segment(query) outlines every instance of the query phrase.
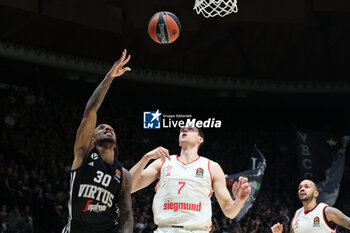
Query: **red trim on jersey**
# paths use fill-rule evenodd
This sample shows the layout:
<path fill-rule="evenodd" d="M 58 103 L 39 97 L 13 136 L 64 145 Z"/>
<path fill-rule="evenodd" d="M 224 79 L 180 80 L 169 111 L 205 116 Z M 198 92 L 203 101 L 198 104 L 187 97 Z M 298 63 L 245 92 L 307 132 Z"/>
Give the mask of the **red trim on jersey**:
<path fill-rule="evenodd" d="M 155 186 L 155 192 L 157 192 L 157 188 L 159 181 L 160 180 L 158 180 Z"/>
<path fill-rule="evenodd" d="M 160 169 L 160 173 L 162 168 L 162 167 L 165 162 L 165 160 L 164 160 L 161 165 Z"/>
<path fill-rule="evenodd" d="M 187 163 L 185 163 L 180 160 L 179 161 L 179 157 L 178 159 L 179 155 L 176 155 L 176 159 L 181 163 L 184 165 L 187 165 L 196 161 L 201 157 L 199 156 L 197 156 L 199 157 L 194 160 Z"/>
<path fill-rule="evenodd" d="M 322 215 L 325 223 L 326 223 L 327 227 L 333 231 L 337 230 L 336 229 L 336 226 L 334 229 L 332 228 L 328 225 L 328 221 L 326 220 L 325 213 L 325 208 L 328 206 L 325 206 L 322 211 Z"/>
<path fill-rule="evenodd" d="M 209 229 L 211 229 L 207 232 L 210 233 L 212 229 L 213 224 L 212 222 Z"/>
<path fill-rule="evenodd" d="M 161 171 L 162 167 L 165 162 L 166 161 L 163 161 L 160 168 L 160 172 L 159 179 L 155 186 L 155 192 L 157 192 L 157 186 L 160 180 L 161 175 Z"/>
<path fill-rule="evenodd" d="M 212 178 L 213 180 L 212 175 L 210 168 L 210 161 L 212 160 L 208 160 L 208 168 L 210 175 L 211 186 L 213 190 L 213 185 Z"/>
<path fill-rule="evenodd" d="M 304 211 L 305 216 L 306 215 L 310 213 L 316 209 L 320 203 L 318 203 L 314 208 L 306 213 L 305 214 L 305 209 Z"/>

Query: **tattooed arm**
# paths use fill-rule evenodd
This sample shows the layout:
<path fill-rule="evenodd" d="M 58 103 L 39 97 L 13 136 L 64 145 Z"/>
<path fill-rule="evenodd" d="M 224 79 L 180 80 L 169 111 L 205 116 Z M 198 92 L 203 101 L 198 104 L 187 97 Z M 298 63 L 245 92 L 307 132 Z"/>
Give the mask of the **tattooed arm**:
<path fill-rule="evenodd" d="M 342 213 L 341 211 L 335 208 L 331 207 L 326 207 L 325 212 L 326 218 L 327 216 L 328 221 L 330 221 L 337 224 L 338 225 L 343 227 L 347 229 L 350 229 L 350 218 Z"/>
<path fill-rule="evenodd" d="M 122 187 L 119 193 L 119 198 L 118 205 L 120 212 L 120 217 L 119 221 L 121 232 L 122 233 L 132 233 L 133 231 L 133 226 L 134 224 L 132 212 L 132 206 L 131 195 L 132 181 L 130 173 L 125 169 L 123 167 L 123 178 Z"/>
<path fill-rule="evenodd" d="M 128 67 L 123 67 L 130 59 L 130 54 L 126 59 L 126 50 L 124 50 L 121 57 L 112 67 L 103 80 L 95 90 L 88 102 L 85 109 L 82 120 L 77 132 L 74 147 L 74 159 L 72 167 L 72 170 L 76 169 L 80 167 L 85 157 L 91 148 L 92 144 L 92 137 L 94 130 L 96 126 L 97 116 L 97 112 L 114 78 L 120 76 L 126 72 L 132 70 Z"/>

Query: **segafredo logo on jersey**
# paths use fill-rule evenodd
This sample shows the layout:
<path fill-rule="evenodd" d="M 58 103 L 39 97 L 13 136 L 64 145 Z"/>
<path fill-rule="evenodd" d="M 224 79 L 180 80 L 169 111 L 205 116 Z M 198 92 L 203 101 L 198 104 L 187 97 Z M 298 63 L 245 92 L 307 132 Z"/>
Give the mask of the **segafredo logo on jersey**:
<path fill-rule="evenodd" d="M 99 203 L 95 204 L 90 204 L 94 201 L 92 200 L 88 200 L 86 204 L 85 209 L 84 208 L 83 212 L 102 212 L 106 210 L 107 208 L 107 206 L 105 205 L 100 205 Z"/>
<path fill-rule="evenodd" d="M 150 129 L 171 128 L 175 128 L 190 127 L 188 126 L 199 128 L 221 128 L 222 122 L 214 118 L 208 118 L 204 120 L 194 118 L 189 114 L 163 114 L 159 110 L 155 111 L 147 111 L 143 112 L 143 129 Z"/>

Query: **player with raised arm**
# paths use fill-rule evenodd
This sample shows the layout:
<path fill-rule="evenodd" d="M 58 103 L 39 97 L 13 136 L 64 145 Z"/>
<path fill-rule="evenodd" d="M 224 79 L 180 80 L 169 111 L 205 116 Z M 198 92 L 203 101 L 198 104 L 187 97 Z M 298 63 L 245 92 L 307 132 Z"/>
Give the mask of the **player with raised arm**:
<path fill-rule="evenodd" d="M 346 216 L 339 210 L 335 208 L 329 206 L 321 202 L 317 204 L 317 197 L 319 194 L 317 187 L 313 181 L 309 180 L 304 180 L 299 184 L 298 193 L 299 198 L 303 205 L 304 206 L 296 211 L 291 223 L 290 232 L 293 233 L 332 233 L 336 232 L 336 225 L 342 226 L 347 229 L 350 229 L 350 218 Z M 283 233 L 283 224 L 278 223 L 271 227 L 272 233 Z"/>
<path fill-rule="evenodd" d="M 226 181 L 224 173 L 219 164 L 204 157 L 198 155 L 198 149 L 204 140 L 204 136 L 200 128 L 190 126 L 181 128 L 179 136 L 179 144 L 181 148 L 180 156 L 174 155 L 170 156 L 168 150 L 162 147 L 159 147 L 145 154 L 142 158 L 130 171 L 133 181 L 132 192 L 145 188 L 158 178 L 159 180 L 156 186 L 156 192 L 153 202 L 153 207 L 154 221 L 158 226 L 157 232 L 194 232 L 198 233 L 210 231 L 212 226 L 212 210 L 210 198 L 214 192 L 221 208 L 226 217 L 233 219 L 237 216 L 246 200 L 249 196 L 251 190 L 247 178 L 240 177 L 238 182 L 233 185 L 233 193 L 236 199 L 232 199 L 226 185 Z M 152 159 L 156 159 L 146 168 L 147 163 Z"/>
<path fill-rule="evenodd" d="M 116 136 L 112 127 L 106 124 L 101 124 L 96 127 L 97 117 L 97 112 L 113 80 L 122 75 L 127 71 L 131 71 L 129 67 L 124 67 L 130 59 L 130 55 L 126 57 L 128 51 L 124 50 L 121 57 L 112 67 L 103 80 L 98 86 L 90 98 L 86 106 L 81 123 L 76 134 L 76 138 L 74 146 L 74 160 L 71 169 L 71 174 L 69 208 L 69 216 L 68 223 L 62 232 L 73 233 L 112 233 L 118 230 L 116 221 L 119 211 L 119 227 L 122 233 L 131 233 L 133 230 L 133 220 L 130 195 L 132 184 L 131 177 L 129 173 L 117 159 Z"/>

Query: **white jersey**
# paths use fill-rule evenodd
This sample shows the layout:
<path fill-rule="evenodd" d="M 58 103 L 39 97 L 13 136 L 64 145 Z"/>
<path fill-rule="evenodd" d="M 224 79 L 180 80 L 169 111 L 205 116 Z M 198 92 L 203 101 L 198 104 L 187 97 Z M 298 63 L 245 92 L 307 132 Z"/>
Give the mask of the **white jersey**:
<path fill-rule="evenodd" d="M 160 227 L 175 227 L 193 230 L 201 230 L 210 231 L 212 224 L 211 220 L 212 214 L 211 201 L 210 199 L 213 192 L 212 187 L 212 177 L 209 166 L 211 161 L 208 159 L 203 157 L 199 157 L 195 160 L 186 164 L 179 160 L 178 156 L 172 155 L 170 161 L 167 159 L 162 165 L 160 171 L 160 179 L 156 186 L 156 193 L 154 197 L 153 204 L 154 222 Z"/>
<path fill-rule="evenodd" d="M 326 220 L 324 210 L 327 206 L 327 205 L 323 203 L 319 203 L 314 209 L 306 213 L 305 214 L 304 209 L 303 207 L 297 210 L 294 217 L 292 221 L 292 227 L 295 233 L 335 233 L 337 229 L 332 229 L 328 224 Z"/>

